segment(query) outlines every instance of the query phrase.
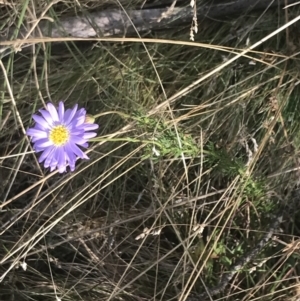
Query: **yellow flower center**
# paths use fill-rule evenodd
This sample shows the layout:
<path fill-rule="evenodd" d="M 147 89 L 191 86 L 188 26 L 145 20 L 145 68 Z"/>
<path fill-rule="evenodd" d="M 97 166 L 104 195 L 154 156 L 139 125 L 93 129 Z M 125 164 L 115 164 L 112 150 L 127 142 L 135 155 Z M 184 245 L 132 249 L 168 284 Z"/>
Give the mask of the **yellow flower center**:
<path fill-rule="evenodd" d="M 51 130 L 49 136 L 50 141 L 56 146 L 61 146 L 68 142 L 69 138 L 69 133 L 68 129 L 64 126 L 62 125 L 58 125 Z"/>

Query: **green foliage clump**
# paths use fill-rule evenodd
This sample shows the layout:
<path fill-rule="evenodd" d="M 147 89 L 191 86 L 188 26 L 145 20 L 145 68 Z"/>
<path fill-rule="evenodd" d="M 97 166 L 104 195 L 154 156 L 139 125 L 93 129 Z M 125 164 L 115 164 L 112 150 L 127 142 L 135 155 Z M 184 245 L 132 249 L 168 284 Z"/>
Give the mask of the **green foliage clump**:
<path fill-rule="evenodd" d="M 190 134 L 185 134 L 183 130 L 179 127 L 172 126 L 168 124 L 163 120 L 159 120 L 158 118 L 143 116 L 136 117 L 137 123 L 138 128 L 144 132 L 146 132 L 149 137 L 148 138 L 153 141 L 153 145 L 149 144 L 146 148 L 145 158 L 150 157 L 153 159 L 156 159 L 160 157 L 167 158 L 178 158 L 183 154 L 187 157 L 196 157 L 199 153 L 199 148 L 197 144 L 193 138 Z"/>

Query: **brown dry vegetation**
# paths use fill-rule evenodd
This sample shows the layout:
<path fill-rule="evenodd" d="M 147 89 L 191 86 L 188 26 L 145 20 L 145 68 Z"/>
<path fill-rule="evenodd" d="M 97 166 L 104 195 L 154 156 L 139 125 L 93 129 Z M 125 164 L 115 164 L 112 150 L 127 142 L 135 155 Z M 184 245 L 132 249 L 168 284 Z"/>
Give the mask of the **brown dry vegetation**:
<path fill-rule="evenodd" d="M 198 21 L 199 31 L 193 44 L 189 40 L 189 26 L 147 34 L 147 39 L 129 40 L 125 37 L 118 40 L 56 43 L 38 43 L 1 59 L 0 142 L 0 300 L 70 300 L 74 301 L 111 300 L 193 300 L 205 300 L 197 297 L 207 289 L 215 287 L 234 266 L 255 248 L 266 233 L 272 234 L 262 250 L 235 274 L 225 289 L 213 296 L 210 300 L 299 300 L 299 234 L 300 198 L 297 192 L 299 177 L 300 116 L 299 65 L 299 22 L 281 30 L 255 48 L 237 58 L 238 54 L 300 15 L 299 5 L 285 11 L 279 8 L 218 21 Z M 62 98 L 69 107 L 78 102 L 92 114 L 97 114 L 100 127 L 97 141 L 92 142 L 88 152 L 91 160 L 78 162 L 75 172 L 62 175 L 46 170 L 39 164 L 24 130 L 32 124 L 31 115 L 48 101 L 56 103 Z M 53 2 L 47 13 L 48 17 L 55 19 L 63 15 L 74 15 L 81 12 L 123 6 L 127 9 L 141 6 L 145 1 L 70 1 Z M 5 28 L 30 20 L 44 12 L 47 1 L 0 2 L 1 19 Z M 271 233 L 272 220 L 282 214 L 283 222 Z"/>

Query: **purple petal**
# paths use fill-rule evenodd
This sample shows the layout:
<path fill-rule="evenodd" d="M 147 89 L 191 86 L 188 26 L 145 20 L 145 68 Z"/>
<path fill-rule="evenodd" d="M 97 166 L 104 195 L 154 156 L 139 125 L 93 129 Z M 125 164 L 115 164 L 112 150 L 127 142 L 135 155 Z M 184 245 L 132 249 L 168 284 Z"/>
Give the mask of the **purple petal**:
<path fill-rule="evenodd" d="M 40 140 L 36 141 L 35 145 L 40 148 L 45 148 L 51 146 L 53 146 L 53 144 L 48 138 L 44 138 L 42 139 L 38 139 Z"/>
<path fill-rule="evenodd" d="M 48 167 L 50 167 L 50 171 L 52 172 L 53 171 L 57 168 L 57 161 L 56 161 L 53 159 L 50 163 Z"/>
<path fill-rule="evenodd" d="M 86 140 L 94 137 L 97 136 L 97 133 L 93 132 L 86 132 L 83 136 L 84 139 Z"/>
<path fill-rule="evenodd" d="M 66 154 L 68 158 L 68 161 L 71 162 L 76 161 L 76 157 L 70 146 L 70 144 L 67 144 L 64 146 Z"/>
<path fill-rule="evenodd" d="M 74 126 L 78 126 L 84 123 L 86 118 L 86 110 L 82 108 L 83 109 L 78 110 L 73 119 L 74 123 Z"/>
<path fill-rule="evenodd" d="M 74 153 L 79 157 L 83 159 L 89 159 L 89 158 L 76 144 L 72 143 L 69 144 L 71 151 L 72 149 L 73 154 Z"/>
<path fill-rule="evenodd" d="M 71 171 L 74 171 L 75 169 L 76 157 L 75 155 L 68 144 L 65 147 L 66 155 L 68 158 L 68 160 L 67 160 L 69 164 Z"/>
<path fill-rule="evenodd" d="M 51 159 L 52 159 L 49 164 L 50 170 L 52 171 L 56 169 L 57 167 L 57 163 L 58 163 L 55 157 L 54 158 L 54 153 L 53 156 Z"/>
<path fill-rule="evenodd" d="M 59 147 L 61 148 L 57 148 L 55 153 L 55 157 L 57 160 L 58 161 L 57 166 L 60 173 L 64 172 L 66 169 L 66 154 L 63 147 Z"/>
<path fill-rule="evenodd" d="M 44 151 L 45 148 L 43 147 L 41 147 L 34 145 L 33 148 L 34 149 L 36 153 L 43 151 Z"/>
<path fill-rule="evenodd" d="M 50 125 L 52 125 L 53 121 L 51 116 L 49 112 L 47 110 L 41 109 L 39 111 L 44 118 L 48 123 Z"/>
<path fill-rule="evenodd" d="M 64 118 L 64 121 L 66 125 L 70 125 L 69 124 L 72 120 L 76 113 L 78 106 L 78 104 L 77 104 L 73 107 L 74 108 L 70 110 L 70 109 L 66 111 Z"/>
<path fill-rule="evenodd" d="M 99 128 L 99 125 L 97 124 L 84 124 L 84 130 L 86 131 L 95 130 Z"/>
<path fill-rule="evenodd" d="M 87 141 L 81 137 L 77 136 L 73 136 L 73 134 L 70 139 L 72 142 L 80 145 L 86 143 Z"/>
<path fill-rule="evenodd" d="M 39 143 L 38 145 L 36 141 L 33 145 L 33 149 L 38 153 L 39 152 L 41 152 L 45 150 L 45 147 L 44 146 L 40 146 Z"/>
<path fill-rule="evenodd" d="M 74 117 L 75 120 L 77 120 L 83 116 L 84 118 L 86 115 L 86 110 L 84 108 L 80 108 L 82 109 L 79 109 L 76 113 Z"/>
<path fill-rule="evenodd" d="M 32 143 L 34 143 L 35 144 L 37 141 L 40 140 L 41 138 L 38 138 L 38 137 L 33 137 L 31 138 Z M 43 138 L 42 139 L 43 139 Z"/>
<path fill-rule="evenodd" d="M 59 117 L 59 120 L 62 124 L 64 120 L 64 113 L 65 111 L 64 104 L 61 100 L 59 103 L 58 113 Z"/>
<path fill-rule="evenodd" d="M 78 126 L 85 123 L 86 115 L 84 115 L 82 116 L 77 118 L 76 121 L 75 126 Z"/>
<path fill-rule="evenodd" d="M 57 110 L 52 103 L 47 103 L 47 107 L 50 114 L 52 118 L 52 120 L 58 122 L 59 120 Z"/>
<path fill-rule="evenodd" d="M 32 117 L 36 122 L 37 123 L 45 129 L 50 129 L 50 126 L 45 119 L 35 114 Z"/>
<path fill-rule="evenodd" d="M 59 173 L 64 173 L 66 170 L 66 165 L 59 165 L 58 167 Z"/>
<path fill-rule="evenodd" d="M 37 123 L 36 122 L 33 128 L 39 130 L 46 132 L 49 132 L 50 129 L 45 129 L 44 127 Z"/>
<path fill-rule="evenodd" d="M 32 136 L 32 137 L 40 139 L 41 138 L 47 138 L 47 132 L 37 129 L 33 128 L 29 128 L 26 132 L 26 133 L 28 136 Z"/>
<path fill-rule="evenodd" d="M 72 109 L 67 109 L 64 114 L 64 121 L 67 119 L 72 111 Z"/>
<path fill-rule="evenodd" d="M 82 124 L 78 126 L 76 126 L 76 130 L 83 130 L 84 132 L 97 130 L 99 127 L 99 125 L 97 124 L 89 124 L 86 123 Z"/>
<path fill-rule="evenodd" d="M 53 161 L 53 157 L 55 149 L 53 146 L 53 150 L 51 154 L 52 155 L 48 155 L 50 156 L 46 157 L 44 164 L 44 167 L 47 168 L 50 166 L 50 163 L 55 162 Z M 51 165 L 53 166 L 55 165 L 53 164 Z"/>
<path fill-rule="evenodd" d="M 74 130 L 76 131 L 72 130 L 69 130 L 69 131 L 71 135 L 71 136 L 75 136 L 84 137 L 82 136 L 86 133 L 82 130 Z"/>
<path fill-rule="evenodd" d="M 44 152 L 41 155 L 38 161 L 40 162 L 38 163 L 42 163 L 47 157 L 52 156 L 53 153 L 55 149 L 55 147 L 51 146 L 46 148 L 45 148 Z"/>
<path fill-rule="evenodd" d="M 75 163 L 74 165 L 70 164 L 69 164 L 71 172 L 72 171 L 76 170 L 75 169 Z"/>

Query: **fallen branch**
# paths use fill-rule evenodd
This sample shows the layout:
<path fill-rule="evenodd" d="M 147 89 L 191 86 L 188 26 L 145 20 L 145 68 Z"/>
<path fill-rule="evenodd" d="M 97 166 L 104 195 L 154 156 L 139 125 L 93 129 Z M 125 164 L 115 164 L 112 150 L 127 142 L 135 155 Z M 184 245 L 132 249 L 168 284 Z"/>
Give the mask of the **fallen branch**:
<path fill-rule="evenodd" d="M 96 37 L 121 36 L 129 36 L 135 35 L 137 31 L 140 33 L 171 28 L 175 28 L 181 25 L 191 24 L 194 14 L 193 10 L 189 5 L 185 7 L 161 8 L 155 8 L 140 10 L 131 10 L 127 12 L 120 10 L 109 10 L 87 13 L 85 15 L 68 17 L 62 17 L 56 21 L 45 19 L 41 20 L 38 24 L 38 31 L 37 27 L 27 38 L 46 37 L 60 38 L 69 37 L 87 38 Z M 224 1 L 218 2 L 214 0 L 204 5 L 197 5 L 197 17 L 198 21 L 205 19 L 213 19 L 222 18 L 234 15 L 242 15 L 254 10 L 263 10 L 275 6 L 295 3 L 299 0 L 242 0 Z M 0 41 L 15 39 L 24 39 L 28 34 L 31 25 L 23 25 L 19 31 L 18 35 L 14 37 L 15 28 L 10 28 L 4 31 L 4 35 L 0 36 Z M 0 49 L 0 53 L 5 50 Z"/>

